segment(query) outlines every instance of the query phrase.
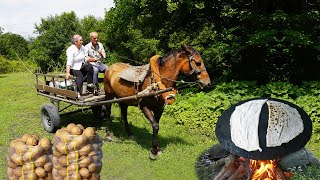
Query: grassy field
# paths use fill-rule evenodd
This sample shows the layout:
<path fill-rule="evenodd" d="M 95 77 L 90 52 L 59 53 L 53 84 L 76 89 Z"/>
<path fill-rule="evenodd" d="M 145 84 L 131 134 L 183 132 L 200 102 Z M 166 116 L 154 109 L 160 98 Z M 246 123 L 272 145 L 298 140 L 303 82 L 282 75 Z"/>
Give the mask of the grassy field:
<path fill-rule="evenodd" d="M 168 117 L 163 116 L 160 123 L 159 139 L 161 148 L 163 152 L 156 161 L 149 160 L 149 150 L 151 146 L 151 127 L 140 111 L 135 107 L 129 107 L 128 118 L 135 136 L 134 140 L 129 139 L 125 132 L 123 122 L 120 121 L 120 111 L 117 105 L 114 105 L 112 114 L 113 120 L 112 128 L 113 134 L 113 141 L 104 143 L 103 148 L 103 165 L 101 173 L 101 179 L 155 179 L 198 179 L 195 166 L 197 159 L 213 145 L 218 142 L 210 138 L 194 131 L 190 131 L 185 127 L 169 123 Z M 24 73 L 0 74 L 0 106 L 2 107 L 0 111 L 0 131 L 1 135 L 0 140 L 0 167 L 0 179 L 6 179 L 6 160 L 8 144 L 14 139 L 26 133 L 31 134 L 36 134 L 42 137 L 49 137 L 51 140 L 54 135 L 45 131 L 41 123 L 40 116 L 40 109 L 43 104 L 49 103 L 49 99 L 37 95 L 34 86 L 35 78 L 32 74 Z M 97 129 L 99 136 L 105 136 L 105 122 L 94 123 L 91 110 L 83 110 L 83 112 L 61 115 L 62 126 L 67 126 L 70 122 L 83 124 L 85 126 L 93 126 Z M 320 158 L 320 148 L 319 141 L 310 141 L 307 147 Z M 67 110 L 72 111 L 78 109 L 75 107 Z M 65 107 L 68 104 L 60 104 Z M 211 133 L 214 134 L 214 129 Z"/>
<path fill-rule="evenodd" d="M 132 125 L 132 129 L 135 135 L 135 140 L 128 139 L 125 132 L 123 123 L 119 121 L 120 111 L 118 107 L 114 105 L 113 112 L 113 123 L 114 141 L 103 145 L 103 165 L 101 173 L 101 179 L 197 179 L 195 164 L 199 156 L 215 143 L 212 140 L 200 134 L 194 134 L 190 132 L 184 127 L 166 123 L 164 117 L 160 123 L 159 140 L 163 152 L 156 161 L 149 160 L 149 150 L 151 146 L 151 127 L 144 117 L 136 107 L 129 107 L 129 121 Z M 40 109 L 42 104 L 49 103 L 48 99 L 37 95 L 34 86 L 35 79 L 32 74 L 24 73 L 16 73 L 0 75 L 0 105 L 1 107 L 0 114 L 1 133 L 0 142 L 0 175 L 1 179 L 6 179 L 6 160 L 8 144 L 14 139 L 26 133 L 52 138 L 54 134 L 50 134 L 43 129 L 40 119 Z M 92 115 L 91 111 L 85 111 L 74 114 L 61 116 L 62 122 L 62 126 L 66 126 L 69 122 L 80 123 L 86 126 L 93 126 L 97 128 L 98 132 L 101 136 L 105 136 L 105 122 L 101 122 L 95 125 L 92 121 Z"/>

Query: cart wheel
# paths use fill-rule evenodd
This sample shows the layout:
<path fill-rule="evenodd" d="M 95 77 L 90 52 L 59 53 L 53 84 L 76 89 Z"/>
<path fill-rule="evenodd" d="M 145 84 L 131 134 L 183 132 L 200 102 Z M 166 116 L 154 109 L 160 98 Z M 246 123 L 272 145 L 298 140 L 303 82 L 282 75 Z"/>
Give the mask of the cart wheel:
<path fill-rule="evenodd" d="M 41 110 L 40 114 L 41 113 L 42 124 L 43 124 L 45 130 L 51 133 L 56 131 L 55 130 L 60 126 L 60 116 L 57 107 L 54 106 L 54 104 L 46 104 L 42 106 Z"/>
<path fill-rule="evenodd" d="M 106 106 L 104 105 L 100 106 L 92 106 L 91 108 L 94 115 L 94 119 L 103 119 L 106 115 Z"/>

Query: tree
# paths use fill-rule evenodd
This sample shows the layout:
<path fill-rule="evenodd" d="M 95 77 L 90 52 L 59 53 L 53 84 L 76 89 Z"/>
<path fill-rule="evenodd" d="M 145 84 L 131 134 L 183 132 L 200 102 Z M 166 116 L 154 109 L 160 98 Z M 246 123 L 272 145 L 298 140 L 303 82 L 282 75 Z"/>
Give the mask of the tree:
<path fill-rule="evenodd" d="M 28 52 L 28 42 L 21 36 L 17 34 L 7 33 L 3 34 L 0 34 L 0 54 L 8 59 L 16 59 L 20 58 L 23 59 L 27 56 Z"/>
<path fill-rule="evenodd" d="M 60 15 L 50 16 L 45 19 L 43 17 L 40 24 L 35 26 L 36 31 L 35 32 L 39 34 L 34 41 L 30 46 L 30 50 L 29 57 L 37 62 L 42 70 L 46 72 L 51 70 L 56 67 L 60 67 L 65 65 L 66 60 L 64 55 L 66 49 L 70 44 L 70 38 L 75 34 L 81 32 L 81 28 L 79 20 L 73 11 L 69 13 L 63 13 Z"/>

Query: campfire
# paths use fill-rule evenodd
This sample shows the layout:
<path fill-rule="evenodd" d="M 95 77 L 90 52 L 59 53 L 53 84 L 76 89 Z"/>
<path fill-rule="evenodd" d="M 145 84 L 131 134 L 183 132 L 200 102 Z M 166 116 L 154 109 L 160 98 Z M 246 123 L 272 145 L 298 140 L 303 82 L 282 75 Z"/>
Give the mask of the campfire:
<path fill-rule="evenodd" d="M 299 107 L 289 102 L 273 98 L 256 98 L 249 100 L 243 101 L 236 104 L 227 109 L 220 117 L 217 122 L 215 132 L 221 146 L 221 156 L 209 166 L 217 166 L 219 169 L 214 177 L 215 180 L 287 180 L 294 174 L 284 171 L 279 163 L 282 158 L 291 153 L 297 152 L 304 147 L 311 137 L 312 127 L 312 123 L 310 117 Z"/>
<path fill-rule="evenodd" d="M 284 180 L 290 178 L 293 174 L 289 172 L 282 171 L 282 170 L 279 165 L 278 166 L 277 160 L 250 160 L 250 171 L 252 174 L 253 175 L 250 174 L 250 179 L 255 180 L 265 179 L 269 180 L 273 179 L 272 180 L 276 179 L 279 180 Z"/>
<path fill-rule="evenodd" d="M 216 175 L 215 180 L 270 180 L 287 180 L 293 175 L 292 173 L 283 171 L 279 165 L 277 160 L 254 160 L 248 159 L 241 157 L 237 158 L 233 158 L 224 166 L 220 172 Z"/>

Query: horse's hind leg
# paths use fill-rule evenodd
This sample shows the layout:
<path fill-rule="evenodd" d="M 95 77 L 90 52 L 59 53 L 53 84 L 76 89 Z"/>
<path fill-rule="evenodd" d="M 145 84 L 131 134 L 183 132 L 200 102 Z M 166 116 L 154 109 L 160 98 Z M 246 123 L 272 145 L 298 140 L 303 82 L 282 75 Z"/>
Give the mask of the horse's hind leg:
<path fill-rule="evenodd" d="M 112 121 L 111 116 L 111 108 L 112 104 L 107 104 L 105 105 L 106 109 L 106 115 L 105 113 L 106 122 L 106 140 L 109 141 L 111 140 L 111 125 Z"/>
<path fill-rule="evenodd" d="M 144 107 L 140 107 L 141 110 L 149 121 L 151 123 L 153 131 L 152 144 L 152 146 L 150 156 L 151 159 L 157 159 L 158 152 L 160 152 L 158 139 L 159 123 L 160 118 L 163 112 L 163 108 L 160 108 L 155 111 L 153 111 L 154 113 L 154 115 L 152 115 L 152 111 L 147 107 L 143 106 Z"/>
<path fill-rule="evenodd" d="M 127 133 L 130 138 L 133 138 L 133 133 L 132 133 L 128 123 L 127 116 L 128 105 L 127 105 L 123 103 L 119 103 L 121 111 L 121 119 L 123 120 L 125 125 L 125 129 Z"/>

